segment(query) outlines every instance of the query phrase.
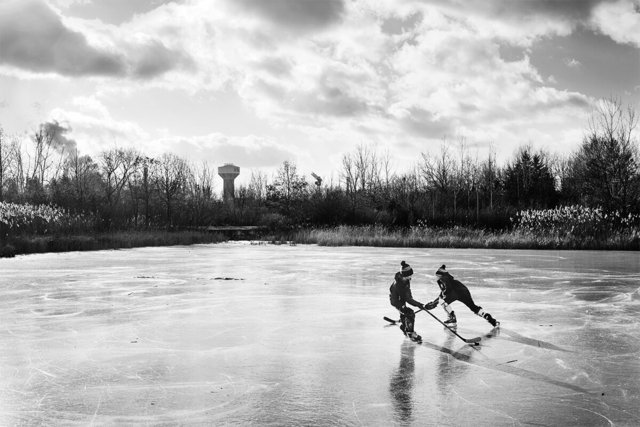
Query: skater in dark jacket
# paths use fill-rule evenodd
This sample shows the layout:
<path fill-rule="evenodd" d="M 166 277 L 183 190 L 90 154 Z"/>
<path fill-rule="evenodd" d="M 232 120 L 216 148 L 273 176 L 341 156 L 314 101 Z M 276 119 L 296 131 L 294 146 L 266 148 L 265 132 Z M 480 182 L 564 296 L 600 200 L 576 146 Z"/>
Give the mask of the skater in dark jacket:
<path fill-rule="evenodd" d="M 437 282 L 441 291 L 439 296 L 433 301 L 427 304 L 425 308 L 430 310 L 436 307 L 439 301 L 449 318 L 444 323 L 450 326 L 456 326 L 457 324 L 455 313 L 449 305 L 455 301 L 459 301 L 466 305 L 472 312 L 488 321 L 494 327 L 499 326 L 499 322 L 494 319 L 491 315 L 475 304 L 468 288 L 462 283 L 454 278 L 450 273 L 446 271 L 446 266 L 442 265 L 436 272 Z"/>
<path fill-rule="evenodd" d="M 413 273 L 413 269 L 404 260 L 401 263 L 402 270 L 395 274 L 395 279 L 390 288 L 390 294 L 389 296 L 391 305 L 400 311 L 401 329 L 405 335 L 414 341 L 421 341 L 421 337 L 414 331 L 415 317 L 415 312 L 405 304 L 409 304 L 420 309 L 425 309 L 425 305 L 413 299 L 411 291 L 410 283 Z"/>

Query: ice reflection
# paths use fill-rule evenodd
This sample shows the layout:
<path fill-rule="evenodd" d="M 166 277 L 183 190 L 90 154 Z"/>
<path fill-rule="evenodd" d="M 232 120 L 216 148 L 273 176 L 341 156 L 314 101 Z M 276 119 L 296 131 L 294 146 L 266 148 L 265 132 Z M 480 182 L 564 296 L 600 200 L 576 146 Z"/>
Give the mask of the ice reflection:
<path fill-rule="evenodd" d="M 402 342 L 401 351 L 401 356 L 398 367 L 394 371 L 390 378 L 389 391 L 391 395 L 395 418 L 398 423 L 405 424 L 410 423 L 413 419 L 413 392 L 415 365 L 415 352 L 418 344 L 408 340 Z"/>
<path fill-rule="evenodd" d="M 436 385 L 438 389 L 443 391 L 443 405 L 446 409 L 446 402 L 448 399 L 452 388 L 456 380 L 461 376 L 465 369 L 466 365 L 456 363 L 454 359 L 448 350 L 454 345 L 456 337 L 449 332 L 442 348 L 438 358 L 436 377 Z"/>

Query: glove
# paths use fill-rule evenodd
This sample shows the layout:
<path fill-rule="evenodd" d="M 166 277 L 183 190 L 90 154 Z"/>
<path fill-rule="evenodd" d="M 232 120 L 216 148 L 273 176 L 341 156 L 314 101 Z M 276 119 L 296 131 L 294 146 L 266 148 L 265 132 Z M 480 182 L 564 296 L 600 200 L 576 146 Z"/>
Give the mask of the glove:
<path fill-rule="evenodd" d="M 438 300 L 437 299 L 424 305 L 423 308 L 426 310 L 431 310 L 437 307 Z"/>

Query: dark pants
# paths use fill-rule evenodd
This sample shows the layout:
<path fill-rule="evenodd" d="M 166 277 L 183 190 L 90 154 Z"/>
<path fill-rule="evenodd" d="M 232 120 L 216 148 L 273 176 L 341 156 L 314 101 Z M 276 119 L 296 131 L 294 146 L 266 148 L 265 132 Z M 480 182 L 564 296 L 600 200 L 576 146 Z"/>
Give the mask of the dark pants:
<path fill-rule="evenodd" d="M 401 329 L 406 333 L 414 332 L 415 314 L 413 310 L 408 307 L 404 306 L 399 309 L 400 313 Z"/>
<path fill-rule="evenodd" d="M 461 289 L 457 289 L 455 293 L 449 293 L 444 300 L 446 304 L 450 304 L 455 301 L 459 301 L 466 305 L 474 314 L 478 314 L 481 309 L 481 307 L 475 304 L 468 289 L 464 288 Z"/>

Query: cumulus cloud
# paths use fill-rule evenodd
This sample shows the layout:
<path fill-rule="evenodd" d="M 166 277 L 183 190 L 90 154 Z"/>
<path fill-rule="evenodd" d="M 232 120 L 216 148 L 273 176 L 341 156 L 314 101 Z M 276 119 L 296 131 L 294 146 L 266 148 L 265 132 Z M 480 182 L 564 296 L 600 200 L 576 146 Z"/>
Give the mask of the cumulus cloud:
<path fill-rule="evenodd" d="M 120 24 L 129 20 L 137 14 L 144 14 L 164 4 L 180 0 L 48 0 L 55 5 L 64 9 L 65 13 L 75 17 L 87 19 L 97 19 L 103 22 L 114 24 Z"/>
<path fill-rule="evenodd" d="M 135 148 L 150 156 L 158 156 L 167 152 L 174 153 L 190 161 L 197 162 L 206 161 L 211 163 L 238 162 L 245 167 L 268 168 L 277 167 L 283 160 L 297 158 L 294 149 L 286 146 L 272 138 L 253 135 L 239 136 L 229 136 L 216 132 L 210 134 L 190 136 L 174 135 L 157 135 L 149 132 L 131 121 L 114 118 L 102 102 L 97 97 L 78 97 L 73 99 L 69 107 L 65 109 L 60 108 L 53 110 L 46 125 L 53 132 L 60 147 L 75 148 L 76 141 L 80 152 L 95 156 L 103 150 L 114 146 Z"/>
<path fill-rule="evenodd" d="M 125 42 L 116 46 L 96 46 L 90 43 L 86 35 L 67 26 L 59 15 L 42 0 L 11 0 L 0 4 L 0 63 L 36 73 L 55 73 L 66 76 L 102 76 L 147 78 L 156 76 L 175 68 L 189 64 L 189 58 L 179 52 L 173 52 L 157 40 L 147 38 L 142 41 Z"/>
<path fill-rule="evenodd" d="M 474 26 L 479 32 L 501 38 L 510 43 L 523 46 L 529 46 L 539 38 L 555 35 L 567 36 L 578 27 L 589 26 L 619 42 L 640 46 L 640 2 L 636 0 L 578 0 L 574 1 L 558 0 L 515 1 L 511 0 L 487 0 L 480 2 L 466 2 L 462 0 L 419 0 L 423 3 L 440 8 L 452 16 L 466 17 L 470 25 Z"/>
<path fill-rule="evenodd" d="M 521 10 L 531 16 L 524 17 L 509 9 L 504 1 L 490 1 L 488 6 L 475 5 L 468 8 L 455 1 L 411 2 L 396 2 L 384 0 L 359 0 L 341 5 L 339 20 L 325 20 L 340 23 L 327 32 L 306 32 L 303 37 L 269 37 L 269 30 L 276 20 L 267 10 L 279 10 L 275 3 L 237 2 L 234 7 L 242 7 L 251 12 L 248 17 L 239 13 L 231 24 L 211 9 L 209 14 L 199 13 L 213 30 L 210 49 L 189 50 L 200 65 L 215 53 L 215 62 L 229 78 L 228 82 L 259 116 L 279 126 L 298 128 L 315 139 L 344 139 L 344 134 L 369 139 L 376 135 L 392 140 L 436 140 L 458 132 L 489 139 L 508 135 L 491 125 L 489 121 L 535 126 L 543 112 L 574 116 L 584 112 L 587 98 L 545 87 L 545 82 L 530 62 L 526 52 L 516 61 L 503 60 L 499 47 L 508 39 L 517 44 L 530 45 L 537 37 L 569 33 L 579 20 L 588 18 L 596 2 L 583 2 L 573 8 L 557 2 L 543 2 L 536 6 L 518 3 Z M 522 131 L 508 134 L 510 141 L 521 137 Z M 205 8 L 204 3 L 193 2 L 193 7 Z M 313 24 L 303 21 L 305 28 L 314 28 Z"/>
<path fill-rule="evenodd" d="M 232 137 L 218 133 L 192 137 L 177 137 L 163 138 L 156 141 L 158 145 L 174 152 L 183 157 L 191 160 L 206 161 L 214 164 L 233 163 L 240 164 L 244 167 L 255 168 L 275 168 L 286 159 L 291 159 L 296 157 L 294 152 L 269 138 L 252 135 L 241 137 Z"/>
<path fill-rule="evenodd" d="M 582 66 L 582 63 L 578 60 L 574 58 L 565 58 L 564 61 L 567 66 L 571 68 L 578 68 Z"/>
<path fill-rule="evenodd" d="M 267 0 L 228 0 L 248 12 L 254 13 L 281 27 L 286 30 L 309 31 L 325 28 L 340 21 L 342 15 L 345 9 L 344 0 Z"/>
<path fill-rule="evenodd" d="M 599 4 L 593 11 L 592 22 L 597 29 L 610 37 L 616 42 L 629 44 L 640 48 L 640 1 L 636 0 L 620 0 L 618 1 Z"/>
<path fill-rule="evenodd" d="M 112 146 L 129 146 L 138 148 L 146 152 L 153 148 L 148 142 L 150 138 L 149 134 L 134 122 L 114 119 L 106 108 L 95 98 L 80 97 L 73 100 L 72 104 L 69 109 L 55 108 L 50 114 L 52 123 L 65 123 L 63 134 L 68 140 L 74 140 L 80 152 L 92 155 L 96 155 L 101 151 Z"/>
<path fill-rule="evenodd" d="M 284 0 L 272 1 L 244 0 L 215 6 L 201 1 L 160 8 L 127 24 L 129 32 L 146 30 L 155 34 L 171 34 L 180 39 L 185 52 L 193 59 L 198 75 L 185 74 L 185 79 L 205 87 L 233 87 L 260 117 L 287 127 L 339 127 L 339 121 L 356 118 L 363 128 L 379 128 L 379 123 L 421 136 L 448 132 L 457 126 L 504 113 L 514 116 L 520 114 L 518 103 L 544 82 L 526 56 L 518 61 L 503 61 L 500 57 L 501 37 L 520 30 L 518 14 L 509 10 L 504 1 L 490 1 L 487 7 L 476 6 L 463 15 L 452 12 L 462 10 L 457 2 L 403 3 L 397 7 L 395 2 L 367 0 L 347 3 L 337 2 L 295 1 L 297 7 Z M 566 21 L 587 17 L 594 2 L 585 2 L 574 8 L 552 2 L 543 2 L 536 7 L 518 3 L 521 9 L 539 17 L 540 23 L 552 16 L 557 16 L 557 24 L 529 23 L 538 29 L 536 34 L 554 33 L 559 28 L 572 28 Z M 296 29 L 316 29 L 337 23 L 329 32 L 308 32 L 302 37 L 275 37 L 272 32 L 274 23 Z M 501 34 L 487 32 L 486 28 L 497 27 L 485 22 L 497 13 L 514 19 Z M 498 97 L 503 100 L 498 106 L 488 101 Z M 325 8 L 321 13 L 313 8 Z"/>
<path fill-rule="evenodd" d="M 430 111 L 415 107 L 409 109 L 398 117 L 401 126 L 408 134 L 431 139 L 439 139 L 453 134 L 458 130 L 454 122 L 451 118 L 438 118 L 437 115 Z"/>
<path fill-rule="evenodd" d="M 0 4 L 0 62 L 37 72 L 55 72 L 71 76 L 86 75 L 118 75 L 125 72 L 123 58 L 116 54 L 91 47 L 84 36 L 65 27 L 56 13 L 40 0 L 13 0 Z"/>
<path fill-rule="evenodd" d="M 529 49 L 539 38 L 570 34 L 577 26 L 596 22 L 601 31 L 613 34 L 607 14 L 616 5 L 627 8 L 629 1 L 499 0 L 466 3 L 461 0 L 230 0 L 215 2 L 204 0 L 165 4 L 138 15 L 117 26 L 61 17 L 38 0 L 10 1 L 16 10 L 27 7 L 45 14 L 39 26 L 49 30 L 43 35 L 23 33 L 26 38 L 46 45 L 56 31 L 64 36 L 61 45 L 83 53 L 83 61 L 63 49 L 59 55 L 75 72 L 64 69 L 52 59 L 41 61 L 38 50 L 29 57 L 20 49 L 7 50 L 4 36 L 19 31 L 6 17 L 0 26 L 0 61 L 36 71 L 50 71 L 68 75 L 107 75 L 132 77 L 134 81 L 117 84 L 135 94 L 136 79 L 154 79 L 169 88 L 192 92 L 225 90 L 234 91 L 257 116 L 275 128 L 300 129 L 314 141 L 366 141 L 377 138 L 417 147 L 458 133 L 484 140 L 522 141 L 527 137 L 543 138 L 537 133 L 522 130 L 548 126 L 550 118 L 573 124 L 591 101 L 584 95 L 552 89 L 528 59 Z M 293 152 L 267 138 L 247 137 L 232 138 L 213 134 L 201 137 L 168 137 L 156 141 L 155 148 L 174 147 L 182 152 L 210 156 L 212 161 L 243 158 L 248 166 L 279 163 Z M 90 125 L 100 129 L 101 138 L 120 139 L 125 132 L 148 141 L 152 139 L 132 123 L 115 121 L 110 117 L 78 108 L 82 113 L 66 112 L 75 133 L 87 130 Z M 515 46 L 520 54 L 508 59 L 500 55 L 502 45 Z M 113 68 L 99 64 L 106 60 Z"/>
<path fill-rule="evenodd" d="M 543 17 L 549 19 L 560 19 L 572 21 L 580 21 L 589 17 L 594 6 L 602 2 L 604 0 L 576 0 L 572 1 L 560 0 L 538 0 L 534 1 L 510 0 L 487 0 L 474 5 L 474 10 L 481 10 L 499 20 L 506 18 L 516 18 L 522 16 L 527 16 L 528 18 Z M 458 7 L 466 5 L 466 2 L 459 0 L 452 0 L 447 2 Z"/>
<path fill-rule="evenodd" d="M 152 78 L 178 67 L 191 68 L 193 65 L 192 59 L 181 52 L 171 50 L 166 47 L 158 40 L 150 40 L 144 43 L 135 45 L 130 45 L 125 48 L 129 57 L 134 59 L 130 61 L 130 74 L 134 77 L 144 79 Z"/>

